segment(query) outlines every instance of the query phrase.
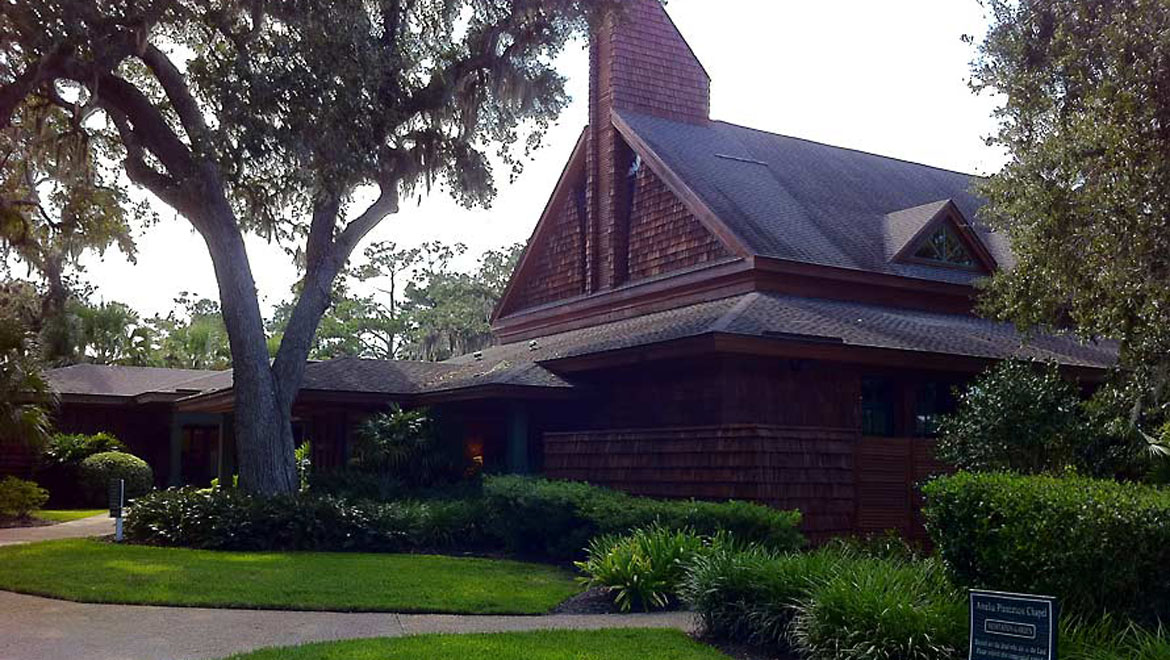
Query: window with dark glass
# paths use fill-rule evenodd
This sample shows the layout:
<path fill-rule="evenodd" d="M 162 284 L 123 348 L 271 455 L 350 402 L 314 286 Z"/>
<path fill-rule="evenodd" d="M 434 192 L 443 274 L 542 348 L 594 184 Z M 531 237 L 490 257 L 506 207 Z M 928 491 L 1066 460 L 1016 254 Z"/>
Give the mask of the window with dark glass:
<path fill-rule="evenodd" d="M 951 387 L 944 383 L 928 382 L 918 386 L 915 399 L 914 432 L 917 437 L 937 437 L 939 428 L 940 417 L 953 411 L 955 404 Z"/>
<path fill-rule="evenodd" d="M 951 266 L 973 267 L 977 264 L 966 247 L 948 224 L 941 224 L 919 247 L 914 254 L 915 258 Z"/>
<path fill-rule="evenodd" d="M 890 382 L 884 378 L 872 377 L 862 378 L 862 434 L 870 436 L 892 436 L 894 432 L 894 408 Z"/>

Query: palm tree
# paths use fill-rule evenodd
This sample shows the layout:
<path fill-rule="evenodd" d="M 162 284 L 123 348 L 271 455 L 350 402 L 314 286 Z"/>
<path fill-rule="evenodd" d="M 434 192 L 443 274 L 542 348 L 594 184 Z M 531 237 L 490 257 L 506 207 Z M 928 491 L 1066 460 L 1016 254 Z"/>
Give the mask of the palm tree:
<path fill-rule="evenodd" d="M 43 446 L 48 440 L 52 430 L 51 409 L 55 406 L 56 396 L 44 374 L 39 357 L 39 349 L 32 334 L 22 322 L 12 315 L 0 315 L 0 444 L 16 444 L 36 447 Z"/>

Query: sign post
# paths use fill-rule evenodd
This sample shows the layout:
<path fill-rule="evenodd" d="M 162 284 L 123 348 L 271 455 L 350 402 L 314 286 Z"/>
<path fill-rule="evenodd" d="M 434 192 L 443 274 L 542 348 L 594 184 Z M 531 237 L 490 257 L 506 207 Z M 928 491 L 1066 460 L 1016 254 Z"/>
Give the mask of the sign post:
<path fill-rule="evenodd" d="M 123 521 L 122 517 L 125 500 L 124 480 L 120 479 L 111 479 L 108 485 L 108 497 L 110 513 L 110 517 L 115 519 L 115 541 L 120 542 L 123 540 Z"/>
<path fill-rule="evenodd" d="M 969 660 L 1057 660 L 1057 639 L 1059 608 L 1054 597 L 975 590 L 970 590 L 970 637 Z"/>

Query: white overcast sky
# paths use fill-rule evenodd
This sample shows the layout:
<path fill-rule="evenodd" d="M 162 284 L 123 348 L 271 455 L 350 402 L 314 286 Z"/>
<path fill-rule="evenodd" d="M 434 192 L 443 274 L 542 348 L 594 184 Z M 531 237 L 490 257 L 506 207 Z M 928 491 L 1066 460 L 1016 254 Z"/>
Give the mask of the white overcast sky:
<path fill-rule="evenodd" d="M 1004 159 L 981 140 L 992 131 L 993 99 L 972 95 L 966 83 L 973 47 L 960 41 L 964 33 L 982 37 L 987 22 L 976 0 L 670 0 L 667 9 L 712 77 L 712 118 L 779 133 L 978 174 L 994 172 Z M 574 100 L 518 182 L 501 181 L 499 196 L 491 209 L 464 210 L 438 192 L 420 202 L 404 203 L 400 214 L 386 219 L 368 240 L 392 240 L 405 247 L 428 240 L 461 241 L 470 247 L 467 266 L 479 252 L 528 238 L 580 131 L 587 121 L 587 58 L 583 43 L 572 45 L 559 63 Z M 98 299 L 123 301 L 146 315 L 169 312 L 174 297 L 183 290 L 218 299 L 213 270 L 202 241 L 183 219 L 159 204 L 162 222 L 139 234 L 139 260 L 134 266 L 116 253 L 86 259 L 86 278 L 97 287 Z M 287 296 L 296 274 L 287 257 L 276 247 L 255 238 L 249 241 L 250 256 L 265 310 Z"/>

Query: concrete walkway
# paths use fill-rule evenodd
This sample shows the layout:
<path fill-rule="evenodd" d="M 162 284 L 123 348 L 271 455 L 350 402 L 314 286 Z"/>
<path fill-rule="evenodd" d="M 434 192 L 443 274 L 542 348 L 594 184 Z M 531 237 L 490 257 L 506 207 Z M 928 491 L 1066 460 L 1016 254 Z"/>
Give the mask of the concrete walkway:
<path fill-rule="evenodd" d="M 99 515 L 68 522 L 36 527 L 0 528 L 0 546 L 68 538 L 81 538 L 114 534 L 114 520 L 104 513 Z"/>
<path fill-rule="evenodd" d="M 0 660 L 166 660 L 211 659 L 260 648 L 341 639 L 409 635 L 427 633 L 462 633 L 520 631 L 543 629 L 587 629 L 645 627 L 691 630 L 695 626 L 694 615 L 685 612 L 620 615 L 480 616 L 352 613 L 294 612 L 86 604 L 41 598 L 0 591 Z"/>

